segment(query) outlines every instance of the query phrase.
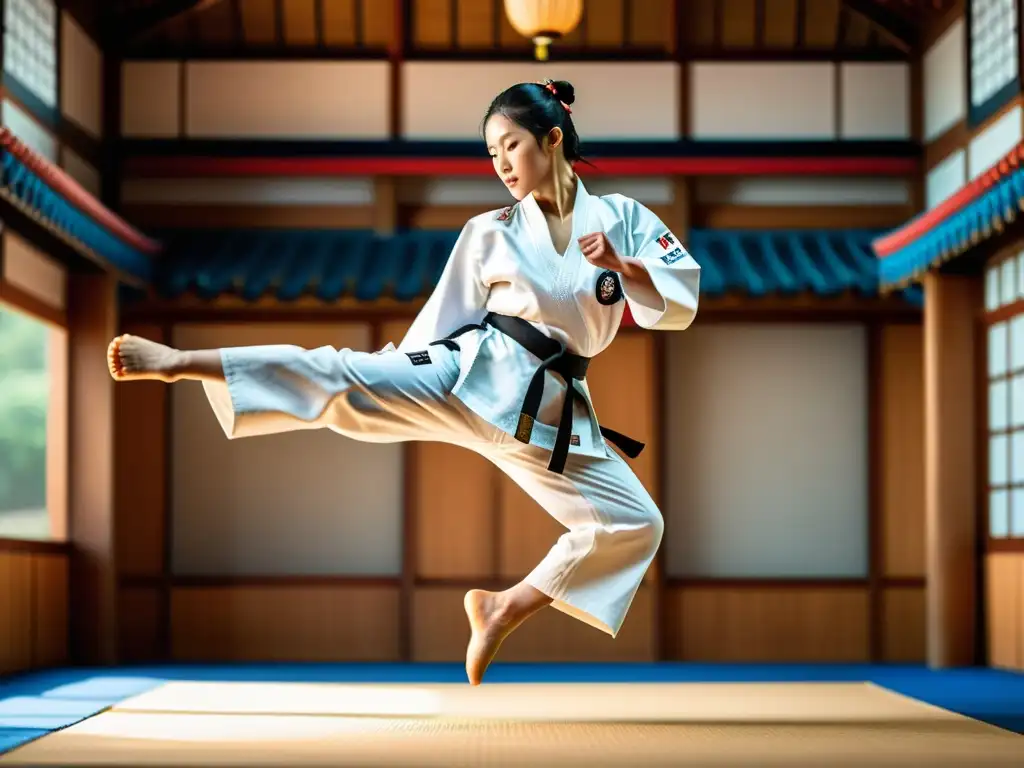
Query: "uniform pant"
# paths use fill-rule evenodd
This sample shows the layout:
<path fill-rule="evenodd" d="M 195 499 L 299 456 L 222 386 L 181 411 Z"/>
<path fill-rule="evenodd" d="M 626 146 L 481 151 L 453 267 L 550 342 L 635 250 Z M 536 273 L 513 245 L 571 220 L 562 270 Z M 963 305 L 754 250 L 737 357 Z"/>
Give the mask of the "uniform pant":
<path fill-rule="evenodd" d="M 662 539 L 663 519 L 653 500 L 622 458 L 610 446 L 601 458 L 570 453 L 563 474 L 548 471 L 549 451 L 522 443 L 469 410 L 452 392 L 459 375 L 459 352 L 440 345 L 431 346 L 416 365 L 408 354 L 394 350 L 372 353 L 328 347 L 309 350 L 289 345 L 222 348 L 225 382 L 204 381 L 205 393 L 224 432 L 230 439 L 295 430 L 328 428 L 350 438 L 370 442 L 436 441 L 460 445 L 490 460 L 567 529 L 525 581 L 551 598 L 553 607 L 615 637 Z"/>

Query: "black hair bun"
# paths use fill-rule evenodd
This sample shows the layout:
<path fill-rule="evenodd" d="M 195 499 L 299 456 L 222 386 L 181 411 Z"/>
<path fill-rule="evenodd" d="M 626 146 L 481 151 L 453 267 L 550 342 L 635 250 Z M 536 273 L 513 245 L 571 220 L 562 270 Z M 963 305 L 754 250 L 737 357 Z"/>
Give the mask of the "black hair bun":
<path fill-rule="evenodd" d="M 575 100 L 575 95 L 574 88 L 570 82 L 566 81 L 553 81 L 552 84 L 555 89 L 558 99 L 568 105 L 572 105 Z"/>

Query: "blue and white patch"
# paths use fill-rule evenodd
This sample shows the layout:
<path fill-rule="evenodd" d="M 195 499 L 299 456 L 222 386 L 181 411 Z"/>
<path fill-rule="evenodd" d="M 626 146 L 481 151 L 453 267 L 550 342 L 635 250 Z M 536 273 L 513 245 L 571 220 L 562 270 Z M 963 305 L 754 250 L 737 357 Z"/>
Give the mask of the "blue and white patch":
<path fill-rule="evenodd" d="M 681 248 L 675 248 L 674 250 L 660 257 L 665 264 L 670 265 L 684 258 L 687 254 L 685 250 Z"/>

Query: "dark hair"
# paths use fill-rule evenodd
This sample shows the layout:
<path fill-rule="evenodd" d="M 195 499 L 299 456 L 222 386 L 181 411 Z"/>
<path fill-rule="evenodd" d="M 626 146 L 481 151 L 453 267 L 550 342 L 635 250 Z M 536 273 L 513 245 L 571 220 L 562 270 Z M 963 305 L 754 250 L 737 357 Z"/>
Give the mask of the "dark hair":
<path fill-rule="evenodd" d="M 581 155 L 580 140 L 570 113 L 563 104 L 570 105 L 576 100 L 573 86 L 568 81 L 550 81 L 553 92 L 543 83 L 519 83 L 504 90 L 491 103 L 485 115 L 481 129 L 485 129 L 487 121 L 495 114 L 501 114 L 530 132 L 540 144 L 553 128 L 559 127 L 563 134 L 563 148 L 566 159 L 571 162 L 581 161 L 586 162 Z"/>

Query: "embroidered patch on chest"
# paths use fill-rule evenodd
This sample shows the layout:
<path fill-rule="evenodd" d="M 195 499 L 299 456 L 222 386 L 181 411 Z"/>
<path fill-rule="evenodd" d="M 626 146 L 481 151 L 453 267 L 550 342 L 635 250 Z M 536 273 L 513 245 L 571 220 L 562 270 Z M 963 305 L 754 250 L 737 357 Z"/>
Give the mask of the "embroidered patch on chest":
<path fill-rule="evenodd" d="M 610 270 L 606 270 L 598 276 L 595 289 L 596 297 L 599 303 L 603 305 L 612 305 L 622 298 L 622 289 L 618 274 Z"/>

